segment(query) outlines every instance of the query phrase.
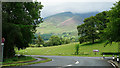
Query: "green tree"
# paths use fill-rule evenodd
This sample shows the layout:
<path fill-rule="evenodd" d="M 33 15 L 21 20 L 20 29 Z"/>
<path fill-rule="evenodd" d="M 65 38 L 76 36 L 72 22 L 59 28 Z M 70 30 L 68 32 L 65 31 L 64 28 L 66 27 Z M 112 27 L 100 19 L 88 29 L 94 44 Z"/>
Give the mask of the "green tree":
<path fill-rule="evenodd" d="M 40 35 L 39 35 L 36 41 L 36 42 L 38 45 L 39 48 L 41 44 L 42 46 L 44 43 L 44 42 Z"/>
<path fill-rule="evenodd" d="M 108 17 L 108 11 L 103 11 L 103 12 L 96 14 L 97 15 L 93 17 L 95 17 L 95 27 L 98 34 L 99 38 L 103 38 L 103 31 L 107 26 L 108 21 L 109 23 L 109 17 L 108 19 L 109 15 Z"/>
<path fill-rule="evenodd" d="M 95 39 L 99 38 L 97 36 L 98 33 L 96 31 L 95 22 L 95 18 L 96 17 L 92 16 L 91 17 L 84 19 L 84 24 L 81 25 L 77 27 L 78 31 L 78 35 L 80 35 L 79 42 L 80 40 L 80 43 L 87 41 L 89 41 L 93 43 L 94 43 Z"/>
<path fill-rule="evenodd" d="M 54 36 L 54 35 L 50 37 L 49 41 L 52 42 L 53 46 L 56 45 L 61 45 L 61 40 L 58 36 Z"/>
<path fill-rule="evenodd" d="M 13 57 L 15 54 L 14 47 L 17 47 L 19 49 L 23 49 L 27 47 L 28 47 L 28 43 L 31 43 L 33 36 L 34 38 L 34 33 L 36 32 L 35 28 L 36 30 L 37 24 L 38 24 L 42 22 L 42 18 L 40 16 L 40 9 L 42 9 L 43 5 L 42 7 L 41 3 L 36 2 L 32 3 L 34 2 L 3 2 L 2 5 L 2 23 L 3 21 L 2 28 L 2 35 L 6 40 L 4 48 L 4 58 L 6 58 Z"/>
<path fill-rule="evenodd" d="M 108 40 L 108 43 L 117 42 L 119 43 L 120 41 L 120 1 L 118 2 L 117 2 L 113 5 L 115 6 L 111 8 L 111 11 L 110 9 L 108 13 L 109 17 L 108 17 L 110 21 L 109 22 L 107 25 L 107 28 L 104 29 L 104 34 L 103 35 L 106 40 Z M 120 49 L 120 48 L 119 47 L 119 49 Z"/>

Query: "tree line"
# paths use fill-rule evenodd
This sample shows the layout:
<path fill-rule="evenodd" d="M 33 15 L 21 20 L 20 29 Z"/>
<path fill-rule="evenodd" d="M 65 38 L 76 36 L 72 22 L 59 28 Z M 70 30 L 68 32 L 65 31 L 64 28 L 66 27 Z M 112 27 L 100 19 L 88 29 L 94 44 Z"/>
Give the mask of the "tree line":
<path fill-rule="evenodd" d="M 32 47 L 44 47 L 42 46 L 46 47 L 51 46 L 56 46 L 64 44 L 66 44 L 70 43 L 71 40 L 68 38 L 67 37 L 63 38 L 56 35 L 52 35 L 49 39 L 48 41 L 44 41 L 40 35 L 38 37 L 37 36 L 35 40 L 34 38 L 34 45 L 33 43 L 29 45 Z"/>

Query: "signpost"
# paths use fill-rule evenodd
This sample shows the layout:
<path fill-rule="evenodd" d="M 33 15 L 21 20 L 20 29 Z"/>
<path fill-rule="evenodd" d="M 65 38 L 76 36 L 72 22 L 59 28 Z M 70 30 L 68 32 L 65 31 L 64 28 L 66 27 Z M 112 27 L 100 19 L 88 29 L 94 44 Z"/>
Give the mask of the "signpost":
<path fill-rule="evenodd" d="M 2 63 L 3 61 L 3 56 L 4 46 L 5 38 L 3 37 L 1 42 L 3 43 L 1 43 L 2 47 Z"/>
<path fill-rule="evenodd" d="M 103 53 L 103 59 L 105 59 L 105 55 Z"/>
<path fill-rule="evenodd" d="M 93 50 L 93 53 L 94 51 L 96 56 L 96 52 L 99 52 L 99 50 Z"/>

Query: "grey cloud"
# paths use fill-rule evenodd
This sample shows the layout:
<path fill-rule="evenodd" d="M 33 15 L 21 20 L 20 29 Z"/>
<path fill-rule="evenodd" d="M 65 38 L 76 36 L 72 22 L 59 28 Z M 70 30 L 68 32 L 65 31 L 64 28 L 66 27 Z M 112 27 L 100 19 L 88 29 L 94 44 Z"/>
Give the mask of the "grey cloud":
<path fill-rule="evenodd" d="M 49 5 L 44 5 L 44 7 L 41 14 L 43 16 L 41 17 L 45 17 L 55 14 L 60 13 L 64 11 L 66 12 L 69 11 L 75 13 L 84 13 L 96 11 L 103 12 L 101 11 L 111 10 L 109 9 L 113 6 L 113 2 L 65 2 L 67 3 L 63 3 L 56 5 L 51 5 L 53 6 Z"/>

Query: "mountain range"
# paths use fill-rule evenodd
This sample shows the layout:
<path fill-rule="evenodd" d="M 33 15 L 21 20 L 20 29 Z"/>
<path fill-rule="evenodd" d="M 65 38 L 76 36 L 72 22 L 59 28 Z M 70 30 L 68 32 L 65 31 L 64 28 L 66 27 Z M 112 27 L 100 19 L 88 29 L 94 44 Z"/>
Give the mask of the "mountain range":
<path fill-rule="evenodd" d="M 41 26 L 37 28 L 37 32 L 35 33 L 46 34 L 52 33 L 59 34 L 57 33 L 61 34 L 65 32 L 70 32 L 75 34 L 76 36 L 77 34 L 77 26 L 82 24 L 84 19 L 91 16 L 94 16 L 100 12 L 95 11 L 97 12 L 82 13 L 76 13 L 68 12 L 64 12 L 49 16 L 43 19 L 45 21 L 42 23 L 38 25 Z"/>

